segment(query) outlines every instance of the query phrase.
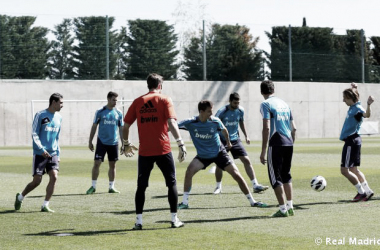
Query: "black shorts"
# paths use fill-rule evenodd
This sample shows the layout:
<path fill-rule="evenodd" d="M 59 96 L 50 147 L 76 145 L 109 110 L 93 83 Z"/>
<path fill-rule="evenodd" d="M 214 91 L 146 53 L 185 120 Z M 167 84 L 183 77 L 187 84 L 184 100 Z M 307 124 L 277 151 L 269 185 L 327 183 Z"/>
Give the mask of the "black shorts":
<path fill-rule="evenodd" d="M 290 172 L 291 168 L 291 164 L 293 152 L 293 146 L 269 146 L 268 151 L 267 161 L 268 169 L 268 174 L 269 178 L 272 188 L 277 188 L 275 187 L 280 186 L 285 183 L 291 183 L 292 178 Z"/>
<path fill-rule="evenodd" d="M 58 156 L 55 156 L 57 155 L 47 158 L 45 158 L 41 155 L 34 155 L 33 157 L 32 172 L 32 176 L 37 175 L 43 175 L 51 170 L 55 170 L 59 171 L 59 167 Z"/>
<path fill-rule="evenodd" d="M 341 167 L 349 168 L 353 167 L 360 166 L 361 156 L 361 148 L 362 140 L 360 136 L 356 134 L 352 136 L 349 136 L 346 140 L 345 138 L 345 143 L 343 147 L 342 154 L 341 163 Z"/>
<path fill-rule="evenodd" d="M 118 144 L 114 145 L 106 145 L 101 142 L 99 138 L 97 140 L 96 150 L 95 153 L 94 160 L 101 160 L 103 163 L 106 152 L 108 156 L 108 161 L 118 161 L 118 155 L 119 157 L 118 148 Z"/>
<path fill-rule="evenodd" d="M 206 158 L 201 158 L 197 156 L 195 158 L 199 160 L 204 166 L 203 169 L 206 169 L 210 164 L 215 163 L 219 168 L 223 170 L 229 165 L 233 164 L 233 161 L 229 156 L 226 150 L 223 147 L 223 150 L 219 152 L 217 156 L 214 158 L 204 159 Z"/>
<path fill-rule="evenodd" d="M 238 159 L 241 156 L 246 156 L 248 155 L 245 149 L 241 140 L 239 139 L 235 141 L 231 141 L 232 147 L 229 149 L 226 148 L 227 153 L 228 152 L 232 152 L 231 153 L 234 159 Z M 226 147 L 226 141 L 222 141 L 223 145 Z"/>
<path fill-rule="evenodd" d="M 137 185 L 140 187 L 148 187 L 149 183 L 150 174 L 154 166 L 155 162 L 159 168 L 164 176 L 167 187 L 171 187 L 176 185 L 176 171 L 172 153 L 168 153 L 168 154 L 156 156 L 140 156 L 139 154 L 138 161 L 138 174 Z"/>

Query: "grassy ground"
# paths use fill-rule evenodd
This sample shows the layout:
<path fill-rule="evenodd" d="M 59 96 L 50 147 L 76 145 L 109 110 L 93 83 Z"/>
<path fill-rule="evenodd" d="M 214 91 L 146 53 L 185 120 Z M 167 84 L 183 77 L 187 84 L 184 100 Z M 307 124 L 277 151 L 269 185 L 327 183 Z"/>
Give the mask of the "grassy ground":
<path fill-rule="evenodd" d="M 353 248 L 357 249 L 378 248 L 380 244 L 380 237 L 377 230 L 380 223 L 380 199 L 377 195 L 369 202 L 352 203 L 348 202 L 356 193 L 355 189 L 339 172 L 342 143 L 335 139 L 317 139 L 313 140 L 298 140 L 295 148 L 292 171 L 293 176 L 295 212 L 294 217 L 272 219 L 268 216 L 278 209 L 273 191 L 269 190 L 263 194 L 254 194 L 254 198 L 270 204 L 269 209 L 252 208 L 231 177 L 225 173 L 223 181 L 223 193 L 219 195 L 211 195 L 215 185 L 214 176 L 206 170 L 195 175 L 190 200 L 191 209 L 179 211 L 179 218 L 185 222 L 185 228 L 170 229 L 170 217 L 164 180 L 158 168 L 153 170 L 146 196 L 144 216 L 144 231 L 131 231 L 135 219 L 134 206 L 134 195 L 137 175 L 136 158 L 130 159 L 123 158 L 119 161 L 116 185 L 122 194 L 108 194 L 107 162 L 102 165 L 96 195 L 84 195 L 91 184 L 90 174 L 93 160 L 93 153 L 83 147 L 70 147 L 62 148 L 61 169 L 55 193 L 49 206 L 57 212 L 49 215 L 38 211 L 44 199 L 45 189 L 48 179 L 46 175 L 41 185 L 27 196 L 20 211 L 14 212 L 14 200 L 16 192 L 21 192 L 27 183 L 31 181 L 31 169 L 32 153 L 31 148 L 0 148 L 0 185 L 2 192 L 0 199 L 0 249 L 195 249 L 330 249 Z M 372 189 L 377 193 L 380 188 L 379 152 L 380 138 L 363 137 L 362 168 Z M 261 183 L 268 185 L 268 180 L 266 167 L 258 163 L 260 142 L 253 142 L 247 149 L 253 162 L 258 179 Z M 195 155 L 194 148 L 188 145 L 189 156 L 185 163 L 177 164 L 178 190 L 181 195 L 184 175 L 188 163 Z M 316 175 L 321 175 L 326 178 L 328 185 L 325 191 L 319 193 L 311 190 L 309 183 L 311 178 Z M 376 245 L 368 246 L 358 245 L 362 240 L 375 239 L 379 241 Z M 325 245 L 329 239 L 333 242 L 345 244 L 339 246 Z M 322 244 L 318 245 L 314 242 L 318 237 L 322 239 Z M 349 239 L 356 239 L 356 246 L 350 245 Z M 242 164 L 238 161 L 239 169 L 244 172 Z"/>

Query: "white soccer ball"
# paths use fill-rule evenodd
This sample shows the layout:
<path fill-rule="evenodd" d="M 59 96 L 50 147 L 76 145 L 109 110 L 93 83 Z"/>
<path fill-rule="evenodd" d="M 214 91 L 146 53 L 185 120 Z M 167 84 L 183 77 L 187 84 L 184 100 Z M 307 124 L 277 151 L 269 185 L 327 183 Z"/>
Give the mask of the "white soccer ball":
<path fill-rule="evenodd" d="M 319 192 L 324 190 L 326 188 L 327 184 L 327 183 L 324 177 L 322 176 L 316 176 L 314 177 L 313 177 L 310 183 L 312 189 Z"/>

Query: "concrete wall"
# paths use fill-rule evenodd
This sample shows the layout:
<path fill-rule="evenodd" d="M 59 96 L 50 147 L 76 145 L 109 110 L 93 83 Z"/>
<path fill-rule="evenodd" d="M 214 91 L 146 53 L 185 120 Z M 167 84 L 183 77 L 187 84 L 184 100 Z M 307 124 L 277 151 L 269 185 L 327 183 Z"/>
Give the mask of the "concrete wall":
<path fill-rule="evenodd" d="M 31 127 L 33 118 L 31 100 L 46 100 L 46 102 L 34 103 L 34 112 L 47 108 L 49 96 L 56 91 L 64 95 L 64 107 L 61 112 L 63 119 L 61 145 L 87 145 L 92 121 L 96 110 L 107 103 L 105 102 L 71 102 L 67 100 L 106 100 L 107 93 L 112 90 L 119 93 L 119 100 L 132 100 L 147 92 L 146 81 L 55 81 L 33 80 L 0 80 L 0 146 L 8 146 L 31 145 Z M 297 125 L 297 137 L 302 138 L 338 138 L 348 108 L 342 101 L 342 91 L 351 84 L 304 82 L 275 82 L 276 95 L 287 102 L 291 108 Z M 197 103 L 203 99 L 208 99 L 214 102 L 214 113 L 223 105 L 227 104 L 230 92 L 237 91 L 241 97 L 241 105 L 245 108 L 246 116 L 246 128 L 251 140 L 261 140 L 262 118 L 258 108 L 263 99 L 260 93 L 260 82 L 229 82 L 165 81 L 163 87 L 163 93 L 172 97 L 179 121 L 198 114 Z M 372 95 L 376 98 L 380 96 L 380 84 L 359 84 L 359 91 L 365 108 L 368 95 Z M 372 107 L 372 116 L 368 121 L 378 121 L 380 117 L 380 103 L 376 100 Z M 134 123 L 131 133 L 131 139 L 137 143 L 137 129 Z M 129 101 L 124 103 L 120 103 L 118 107 L 126 112 L 129 106 Z M 186 131 L 181 131 L 185 140 L 190 140 Z"/>

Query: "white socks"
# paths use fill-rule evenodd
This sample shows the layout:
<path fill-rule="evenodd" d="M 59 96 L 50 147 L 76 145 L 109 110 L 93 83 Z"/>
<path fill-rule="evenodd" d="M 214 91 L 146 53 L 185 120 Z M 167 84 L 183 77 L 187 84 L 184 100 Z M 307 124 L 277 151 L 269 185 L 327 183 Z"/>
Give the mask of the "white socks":
<path fill-rule="evenodd" d="M 359 194 L 364 194 L 365 191 L 364 190 L 361 184 L 359 183 L 354 186 L 356 187 Z"/>
<path fill-rule="evenodd" d="M 191 192 L 184 192 L 183 194 L 183 198 L 182 203 L 186 205 L 188 205 L 189 193 Z"/>
<path fill-rule="evenodd" d="M 142 214 L 136 214 L 136 224 L 138 224 L 142 225 Z"/>
<path fill-rule="evenodd" d="M 287 209 L 293 209 L 293 201 L 292 200 L 288 200 L 286 206 Z"/>
<path fill-rule="evenodd" d="M 373 193 L 373 192 L 368 185 L 367 181 L 365 181 L 361 183 L 362 188 L 364 189 L 367 194 L 372 193 Z"/>
<path fill-rule="evenodd" d="M 178 220 L 177 215 L 177 213 L 171 213 L 171 221 L 174 223 Z"/>
<path fill-rule="evenodd" d="M 252 196 L 252 194 L 250 193 L 248 194 L 246 194 L 246 196 L 249 201 L 252 207 L 256 202 Z"/>
<path fill-rule="evenodd" d="M 223 182 L 216 182 L 216 188 L 219 188 L 220 189 L 222 185 L 220 184 Z"/>
<path fill-rule="evenodd" d="M 284 215 L 287 211 L 287 209 L 285 203 L 284 205 L 279 205 L 280 209 L 280 210 Z"/>
<path fill-rule="evenodd" d="M 109 189 L 113 189 L 114 187 L 115 181 L 110 181 L 109 184 Z M 96 189 L 97 181 L 98 180 L 92 180 L 92 186 L 95 190 Z"/>
<path fill-rule="evenodd" d="M 22 194 L 23 193 L 20 193 L 17 198 L 18 198 L 19 201 L 23 201 L 24 197 Z"/>
<path fill-rule="evenodd" d="M 43 203 L 42 207 L 48 207 L 49 203 L 50 202 L 45 200 Z"/>
<path fill-rule="evenodd" d="M 259 185 L 259 184 L 256 178 L 255 178 L 251 180 L 251 182 L 254 188 Z"/>

